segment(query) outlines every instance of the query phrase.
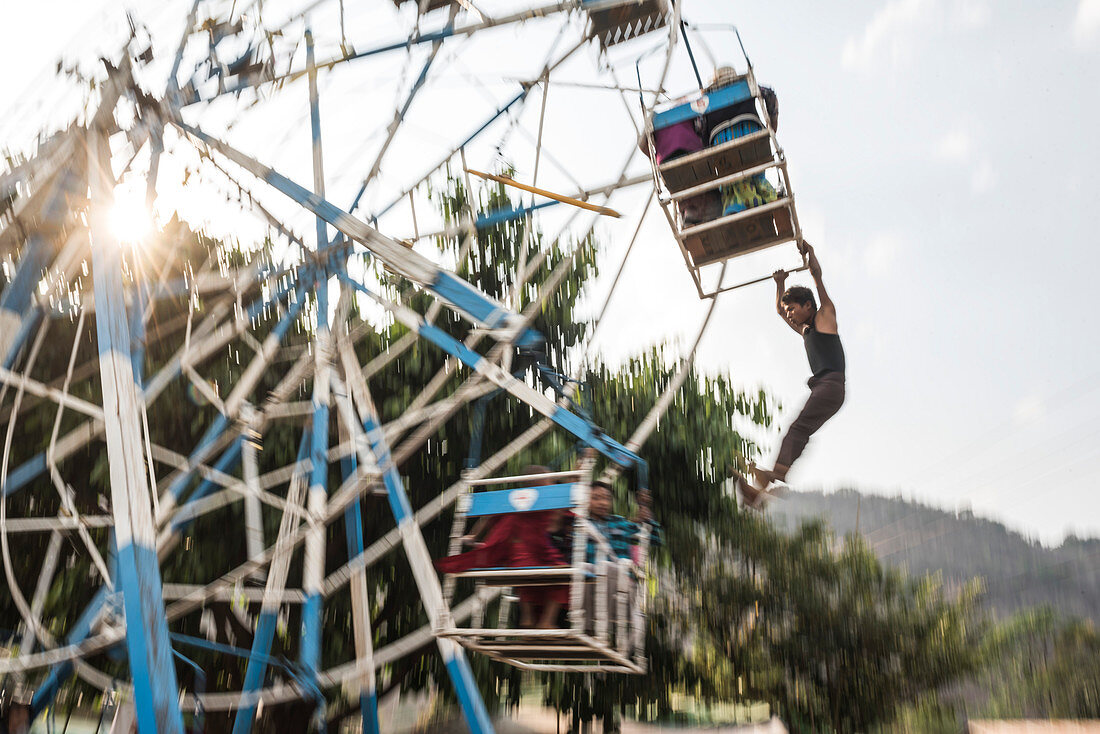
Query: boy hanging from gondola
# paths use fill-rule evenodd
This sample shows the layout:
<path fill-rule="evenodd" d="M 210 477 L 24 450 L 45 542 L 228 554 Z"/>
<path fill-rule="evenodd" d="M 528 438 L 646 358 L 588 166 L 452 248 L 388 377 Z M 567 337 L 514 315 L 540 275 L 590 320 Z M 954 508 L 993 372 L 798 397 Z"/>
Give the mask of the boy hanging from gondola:
<path fill-rule="evenodd" d="M 815 302 L 813 290 L 802 286 L 784 287 L 788 273 L 781 269 L 772 274 L 777 286 L 776 310 L 793 330 L 802 336 L 812 374 L 808 382 L 811 393 L 800 413 L 788 429 L 782 441 L 776 462 L 772 470 L 751 467 L 756 483 L 751 483 L 734 470 L 730 472 L 737 480 L 746 505 L 758 509 L 769 495 L 768 489 L 771 484 L 784 481 L 791 466 L 801 455 L 812 435 L 839 410 L 845 400 L 845 356 L 838 332 L 836 309 L 823 284 L 821 266 L 811 245 L 803 242 L 799 246 L 801 252 L 807 256 L 809 269 L 814 281 L 820 306 Z"/>

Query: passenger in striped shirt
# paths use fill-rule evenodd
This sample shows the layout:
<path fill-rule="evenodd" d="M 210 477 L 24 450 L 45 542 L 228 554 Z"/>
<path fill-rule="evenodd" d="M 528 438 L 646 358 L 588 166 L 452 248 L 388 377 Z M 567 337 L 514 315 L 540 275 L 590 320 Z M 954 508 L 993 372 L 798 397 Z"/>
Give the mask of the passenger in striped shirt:
<path fill-rule="evenodd" d="M 611 514 L 612 496 L 609 485 L 601 480 L 592 484 L 589 500 L 589 520 L 608 542 L 615 558 L 633 558 L 635 548 L 641 540 L 643 531 L 649 531 L 651 545 L 660 541 L 660 527 L 652 518 L 651 499 L 648 490 L 640 490 L 637 495 L 638 511 L 634 520 L 629 520 L 619 515 Z M 597 543 L 590 539 L 587 548 L 587 560 L 590 564 L 596 561 Z"/>
<path fill-rule="evenodd" d="M 610 624 L 605 629 L 618 629 L 621 633 L 624 620 L 617 617 L 621 609 L 617 601 L 617 594 L 624 593 L 633 600 L 635 588 L 635 574 L 621 570 L 619 563 L 620 559 L 639 560 L 637 552 L 644 533 L 649 532 L 651 545 L 660 542 L 660 527 L 653 521 L 649 492 L 641 489 L 637 494 L 638 511 L 633 521 L 611 513 L 612 497 L 610 487 L 600 480 L 592 484 L 589 499 L 589 521 L 608 543 L 612 557 L 598 551 L 601 546 L 592 538 L 588 539 L 586 556 L 588 563 L 595 564 L 599 559 L 606 562 L 598 571 L 605 576 L 603 584 L 585 584 L 583 599 L 586 634 L 597 634 L 597 618 L 602 617 Z M 597 603 L 598 594 L 603 601 Z"/>

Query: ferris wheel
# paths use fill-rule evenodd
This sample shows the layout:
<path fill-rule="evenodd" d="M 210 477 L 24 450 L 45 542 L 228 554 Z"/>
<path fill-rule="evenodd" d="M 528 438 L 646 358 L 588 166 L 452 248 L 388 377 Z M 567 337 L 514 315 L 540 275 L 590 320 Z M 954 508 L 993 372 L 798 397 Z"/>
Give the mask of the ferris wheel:
<path fill-rule="evenodd" d="M 633 490 L 647 490 L 647 467 L 638 452 L 684 380 L 710 318 L 733 258 L 764 248 L 792 248 L 802 237 L 771 103 L 748 63 L 704 85 L 680 2 L 661 0 L 564 0 L 530 8 L 510 1 L 425 0 L 354 10 L 338 0 L 297 3 L 196 0 L 169 45 L 134 21 L 122 51 L 104 56 L 85 115 L 49 135 L 0 177 L 0 251 L 8 278 L 0 291 L 0 409 L 5 420 L 0 525 L 5 577 L 23 626 L 0 670 L 27 691 L 34 716 L 45 710 L 71 676 L 131 702 L 139 732 L 178 732 L 210 711 L 234 712 L 234 732 L 250 732 L 263 707 L 293 700 L 313 701 L 321 729 L 327 692 L 340 686 L 358 691 L 365 731 L 377 730 L 376 672 L 435 642 L 471 731 L 493 731 L 466 657 L 467 651 L 532 671 L 644 673 L 644 578 L 649 535 L 643 522 L 632 554 L 612 549 L 587 513 L 593 482 L 629 473 Z M 624 196 L 630 204 L 628 257 L 656 198 L 701 297 L 711 298 L 698 334 L 661 398 L 631 436 L 610 437 L 586 414 L 569 376 L 555 373 L 535 318 L 558 291 L 583 242 Z M 440 575 L 422 530 L 453 510 L 450 556 L 461 555 L 468 522 L 569 514 L 572 532 L 560 564 L 474 564 Z M 439 478 L 438 494 L 416 507 L 402 479 L 402 466 L 426 450 L 441 425 L 496 395 L 530 410 L 537 420 L 489 457 L 472 451 L 465 472 Z M 395 551 L 406 556 L 427 623 L 376 649 L 367 570 Z M 528 244 L 506 289 L 491 296 L 454 270 L 494 228 L 511 223 Z M 414 358 L 421 347 L 446 357 L 438 374 L 394 411 L 379 409 L 371 377 Z M 569 612 L 562 626 L 534 629 L 517 621 L 516 589 L 565 590 Z M 506 474 L 508 462 L 554 434 L 579 446 L 575 462 L 559 470 Z M 336 596 L 350 603 L 354 648 L 328 669 L 321 666 L 327 609 Z M 83 599 L 60 628 L 42 623 L 47 598 L 74 566 L 87 573 L 72 597 Z M 191 659 L 195 651 L 244 661 L 239 681 L 210 681 Z M 252 641 L 244 647 L 224 641 L 206 608 L 228 602 Z M 362 500 L 384 495 L 392 520 L 377 537 L 364 533 Z M 272 654 L 291 617 L 301 621 L 297 661 Z M 674 67 L 689 60 L 697 83 L 685 98 L 667 94 Z M 203 553 L 218 575 L 181 580 L 168 574 Z M 516 198 L 476 202 L 475 179 L 495 180 Z M 165 217 L 155 234 L 123 232 L 152 207 Z M 262 450 L 270 435 L 293 435 L 297 453 L 281 457 Z M 229 518 L 244 553 L 219 559 Z M 348 539 L 339 564 L 325 537 L 338 524 Z M 112 655 L 128 661 L 128 681 L 97 664 Z M 403 329 L 386 344 L 371 338 L 392 323 Z M 438 206 L 450 180 L 465 192 Z M 96 456 L 106 456 L 104 476 L 88 475 Z M 119 208 L 128 186 L 142 206 Z M 602 477 L 594 474 L 597 453 L 608 461 Z M 697 48 L 718 66 L 699 34 Z M 464 323 L 463 339 L 445 325 Z"/>

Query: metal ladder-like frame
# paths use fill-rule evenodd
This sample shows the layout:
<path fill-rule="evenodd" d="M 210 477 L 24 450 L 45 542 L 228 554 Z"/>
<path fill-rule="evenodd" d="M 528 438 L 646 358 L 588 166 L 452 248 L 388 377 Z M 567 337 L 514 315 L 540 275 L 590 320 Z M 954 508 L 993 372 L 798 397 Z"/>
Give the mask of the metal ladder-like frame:
<path fill-rule="evenodd" d="M 647 118 L 646 133 L 652 172 L 658 200 L 672 231 L 700 298 L 712 298 L 721 293 L 771 279 L 770 274 L 727 285 L 722 274 L 712 287 L 705 284 L 704 269 L 744 255 L 789 243 L 801 243 L 803 239 L 784 152 L 777 139 L 760 89 L 750 63 L 745 74 L 733 80 L 730 85 L 743 81 L 747 84 L 764 129 L 658 165 L 653 137 L 655 112 L 651 112 Z M 776 201 L 687 227 L 682 227 L 682 219 L 675 205 L 685 200 L 764 173 L 774 169 L 780 178 L 779 197 Z M 805 269 L 807 264 L 804 256 L 799 266 L 788 268 L 789 273 Z M 729 243 L 729 237 L 742 237 L 741 243 Z M 741 166 L 731 162 L 734 156 L 740 156 Z M 763 155 L 761 143 L 767 143 L 767 156 Z M 704 180 L 691 180 L 702 175 Z"/>
<path fill-rule="evenodd" d="M 474 594 L 486 601 L 488 586 L 502 589 L 496 628 L 485 625 L 482 614 L 476 615 L 469 627 L 450 626 L 437 632 L 438 636 L 451 638 L 463 646 L 498 661 L 526 670 L 558 672 L 599 672 L 640 674 L 645 673 L 644 636 L 637 633 L 641 625 L 638 592 L 641 588 L 641 574 L 629 559 L 613 559 L 610 547 L 587 520 L 587 506 L 594 460 L 586 457 L 577 470 L 545 474 L 465 480 L 467 493 L 457 504 L 448 555 L 459 554 L 472 498 L 469 493 L 474 486 L 505 485 L 545 478 L 575 480 L 570 499 L 576 519 L 572 564 L 558 568 L 474 570 L 446 575 L 443 586 L 446 602 L 452 604 L 457 579 L 471 578 L 475 585 Z M 517 629 L 510 626 L 511 590 L 514 586 L 556 585 L 570 583 L 569 627 L 558 629 Z M 587 586 L 593 586 L 593 624 L 589 624 L 584 607 Z M 606 578 L 611 564 L 618 565 L 616 588 L 609 593 Z M 590 537 L 597 545 L 597 563 L 587 563 L 587 549 Z M 629 575 L 635 577 L 632 584 L 621 583 Z"/>

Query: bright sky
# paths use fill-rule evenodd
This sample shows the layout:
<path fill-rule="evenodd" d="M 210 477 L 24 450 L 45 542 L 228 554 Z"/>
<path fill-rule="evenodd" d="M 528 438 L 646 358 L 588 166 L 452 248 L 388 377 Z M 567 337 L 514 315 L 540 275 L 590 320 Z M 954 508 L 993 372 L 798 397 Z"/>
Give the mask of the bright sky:
<path fill-rule="evenodd" d="M 786 150 L 805 234 L 818 248 L 848 357 L 848 403 L 816 438 L 789 478 L 796 488 L 856 488 L 881 494 L 901 494 L 947 508 L 968 508 L 1050 543 L 1067 533 L 1100 534 L 1100 348 L 1087 325 L 1095 308 L 1091 277 L 1100 263 L 1095 232 L 1100 231 L 1100 147 L 1095 140 L 1100 98 L 1100 0 L 1065 0 L 1039 4 L 1018 0 L 861 0 L 847 3 L 687 0 L 684 16 L 695 23 L 737 23 L 760 80 L 775 87 L 781 99 L 780 139 Z M 545 55 L 527 59 L 524 35 L 506 29 L 485 48 L 453 42 L 469 55 L 442 56 L 431 72 L 443 82 L 428 97 L 425 121 L 408 123 L 412 141 L 395 142 L 380 190 L 367 204 L 374 207 L 439 156 L 425 150 L 468 129 L 467 101 L 493 93 L 499 101 L 515 94 L 507 76 L 535 77 Z M 703 311 L 662 217 L 651 211 L 598 345 L 612 361 L 660 340 L 689 341 Z M 785 403 L 784 427 L 805 397 L 807 369 L 800 341 L 774 316 L 772 287 L 766 284 L 724 296 L 698 357 L 705 369 L 728 371 L 747 386 L 766 385 Z M 88 58 L 102 37 L 103 13 L 117 25 L 116 1 L 42 0 L 3 7 L 3 27 L 19 28 L 0 49 L 0 109 L 16 109 L 0 120 L 4 137 L 28 115 L 21 95 L 51 79 L 51 67 L 61 53 Z M 321 82 L 330 195 L 344 206 L 370 164 L 378 137 L 364 121 L 376 107 L 388 121 L 405 64 L 404 56 L 376 66 L 373 77 L 334 74 Z M 603 183 L 618 174 L 626 148 L 609 153 L 596 140 L 601 131 L 628 142 L 633 133 L 619 98 L 550 87 L 544 144 L 585 184 Z M 240 121 L 233 142 L 309 184 L 308 135 L 302 87 L 288 107 Z M 601 290 L 606 288 L 645 199 L 639 190 L 613 202 L 630 216 L 619 222 L 601 221 L 598 231 L 608 249 Z M 161 55 L 174 49 L 190 2 L 178 0 L 148 19 Z M 372 0 L 349 19 L 349 28 L 395 17 L 390 0 Z M 739 60 L 732 34 L 713 33 L 707 43 L 719 61 Z M 333 49 L 331 16 L 314 18 L 322 59 Z M 592 52 L 556 77 L 582 81 L 598 62 Z M 538 181 L 566 191 L 577 187 L 545 161 Z M 690 68 L 679 58 L 670 89 L 690 92 Z M 202 113 L 204 127 L 232 118 L 224 106 Z M 523 119 L 525 129 L 536 130 L 538 96 Z M 493 167 L 492 159 L 472 149 L 470 167 Z M 408 234 L 405 219 L 381 224 L 392 235 Z M 458 85 L 458 77 L 486 79 L 487 89 Z M 620 83 L 633 83 L 633 62 L 620 66 Z M 298 232 L 312 232 L 308 217 L 297 218 Z M 406 74 L 414 76 L 424 55 L 420 52 Z M 696 48 L 706 76 L 710 67 L 702 48 Z M 515 157 L 521 179 L 531 172 Z"/>

